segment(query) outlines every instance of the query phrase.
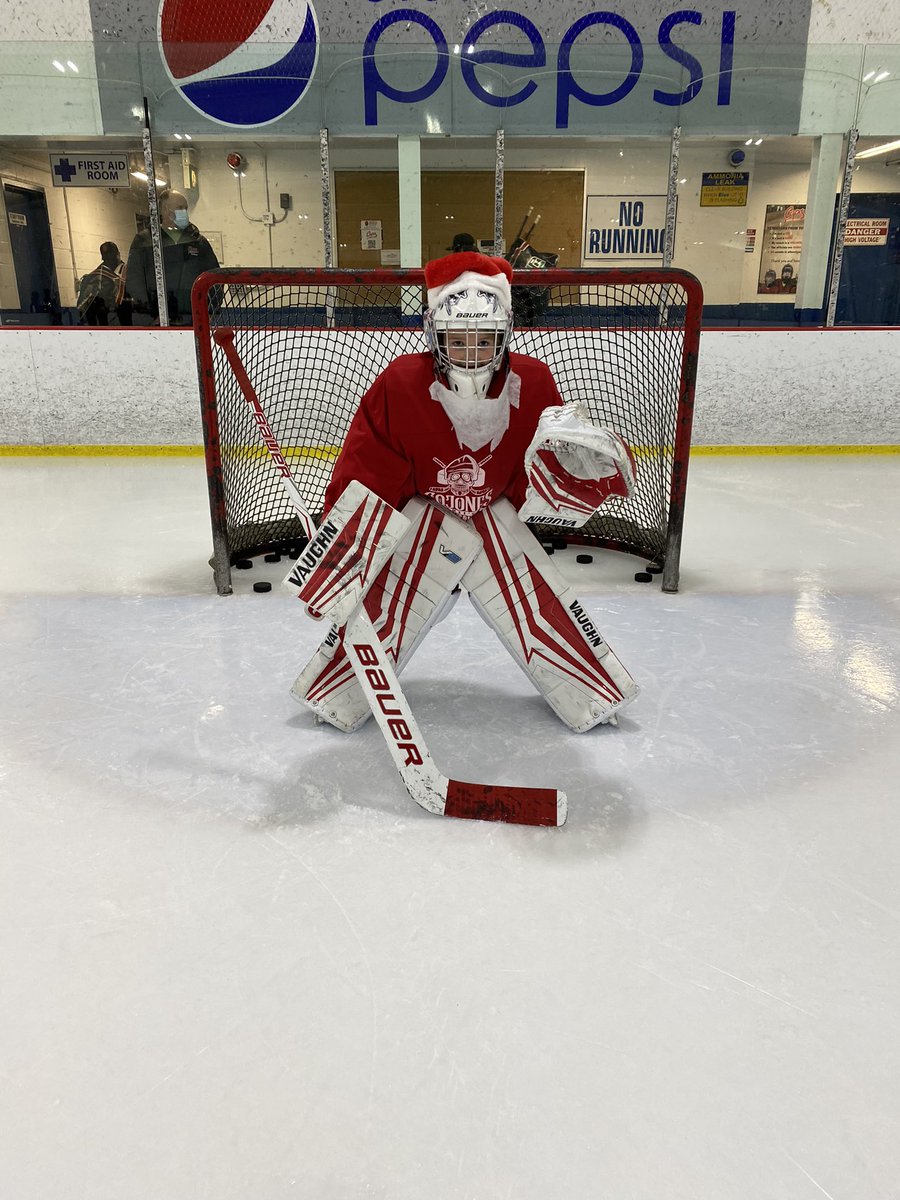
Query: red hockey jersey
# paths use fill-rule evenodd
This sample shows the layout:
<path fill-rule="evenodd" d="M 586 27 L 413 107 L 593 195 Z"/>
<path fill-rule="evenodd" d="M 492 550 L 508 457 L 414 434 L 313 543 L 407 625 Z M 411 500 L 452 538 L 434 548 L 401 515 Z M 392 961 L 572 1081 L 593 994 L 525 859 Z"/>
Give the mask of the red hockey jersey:
<path fill-rule="evenodd" d="M 527 483 L 523 459 L 544 408 L 563 403 L 549 368 L 539 360 L 519 354 L 509 355 L 509 367 L 521 380 L 519 406 L 510 408 L 509 427 L 493 451 L 487 444 L 474 454 L 461 446 L 445 409 L 428 391 L 435 378 L 433 358 L 427 353 L 401 356 L 389 364 L 362 399 L 334 468 L 325 499 L 326 512 L 354 478 L 399 510 L 415 495 L 433 499 L 464 520 L 504 496 L 517 508 L 524 502 Z M 487 394 L 497 396 L 506 378 L 498 371 Z"/>

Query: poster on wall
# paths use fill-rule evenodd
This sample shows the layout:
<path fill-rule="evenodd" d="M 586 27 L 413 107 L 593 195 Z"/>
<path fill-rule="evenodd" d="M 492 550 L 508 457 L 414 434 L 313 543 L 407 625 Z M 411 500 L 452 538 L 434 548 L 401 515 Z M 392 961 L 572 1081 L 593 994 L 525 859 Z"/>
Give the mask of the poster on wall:
<path fill-rule="evenodd" d="M 361 250 L 381 251 L 383 247 L 383 233 L 382 222 L 380 219 L 360 220 Z"/>
<path fill-rule="evenodd" d="M 203 234 L 211 246 L 220 266 L 226 265 L 224 250 L 223 235 L 221 231 L 214 231 L 204 230 Z"/>
<path fill-rule="evenodd" d="M 588 195 L 586 205 L 585 230 L 583 245 L 585 262 L 612 262 L 622 260 L 661 261 L 664 255 L 666 203 L 666 195 Z"/>
<path fill-rule="evenodd" d="M 703 172 L 701 177 L 700 200 L 700 207 L 745 207 L 747 202 L 750 172 Z"/>
<path fill-rule="evenodd" d="M 806 209 L 804 205 L 767 205 L 759 269 L 757 294 L 780 294 L 795 293 L 797 289 Z"/>

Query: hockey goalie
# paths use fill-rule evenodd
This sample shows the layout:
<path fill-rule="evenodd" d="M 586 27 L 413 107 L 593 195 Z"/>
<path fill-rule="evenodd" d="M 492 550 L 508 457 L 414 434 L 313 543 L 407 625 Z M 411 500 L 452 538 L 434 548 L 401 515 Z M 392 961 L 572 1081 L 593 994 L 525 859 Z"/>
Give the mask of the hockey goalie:
<path fill-rule="evenodd" d="M 321 719 L 349 732 L 356 729 L 371 712 L 343 647 L 344 623 L 355 605 L 362 604 L 395 668 L 400 671 L 430 629 L 464 592 L 562 722 L 578 733 L 613 720 L 639 689 L 528 527 L 528 522 L 576 529 L 610 496 L 630 496 L 636 467 L 629 448 L 614 431 L 594 427 L 576 405 L 564 405 L 548 366 L 534 358 L 510 352 L 512 267 L 504 260 L 465 251 L 426 264 L 427 309 L 424 322 L 430 352 L 401 356 L 390 363 L 362 399 L 332 473 L 316 553 L 300 558 L 289 577 L 312 614 L 329 618 L 329 632 L 293 686 L 292 693 Z"/>

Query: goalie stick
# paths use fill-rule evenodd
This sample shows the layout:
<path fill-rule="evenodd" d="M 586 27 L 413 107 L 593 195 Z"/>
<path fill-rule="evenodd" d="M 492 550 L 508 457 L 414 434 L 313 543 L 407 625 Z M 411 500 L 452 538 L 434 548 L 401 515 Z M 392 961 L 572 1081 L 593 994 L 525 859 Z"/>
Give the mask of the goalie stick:
<path fill-rule="evenodd" d="M 442 774 L 434 763 L 382 645 L 361 602 L 346 624 L 344 638 L 349 660 L 381 730 L 398 771 L 410 797 L 423 808 L 435 814 L 461 818 L 499 821 L 539 826 L 561 826 L 567 818 L 566 793 L 552 789 L 472 783 L 451 779 Z M 220 326 L 212 336 L 223 351 L 284 486 L 306 529 L 315 537 L 315 526 L 234 344 L 234 329 Z"/>

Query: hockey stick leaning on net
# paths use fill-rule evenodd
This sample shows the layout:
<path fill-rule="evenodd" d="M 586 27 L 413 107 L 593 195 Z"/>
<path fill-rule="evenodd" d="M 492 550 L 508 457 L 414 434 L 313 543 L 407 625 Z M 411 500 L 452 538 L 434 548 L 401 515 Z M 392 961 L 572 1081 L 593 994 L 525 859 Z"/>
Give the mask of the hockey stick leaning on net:
<path fill-rule="evenodd" d="M 418 805 L 437 815 L 543 826 L 560 826 L 566 821 L 567 805 L 565 793 L 550 789 L 471 783 L 450 779 L 438 771 L 363 602 L 359 605 L 346 624 L 344 639 L 346 654 L 383 735 L 408 794 Z M 315 526 L 235 346 L 233 328 L 217 328 L 212 336 L 224 353 L 286 491 L 311 538 L 315 536 Z"/>

